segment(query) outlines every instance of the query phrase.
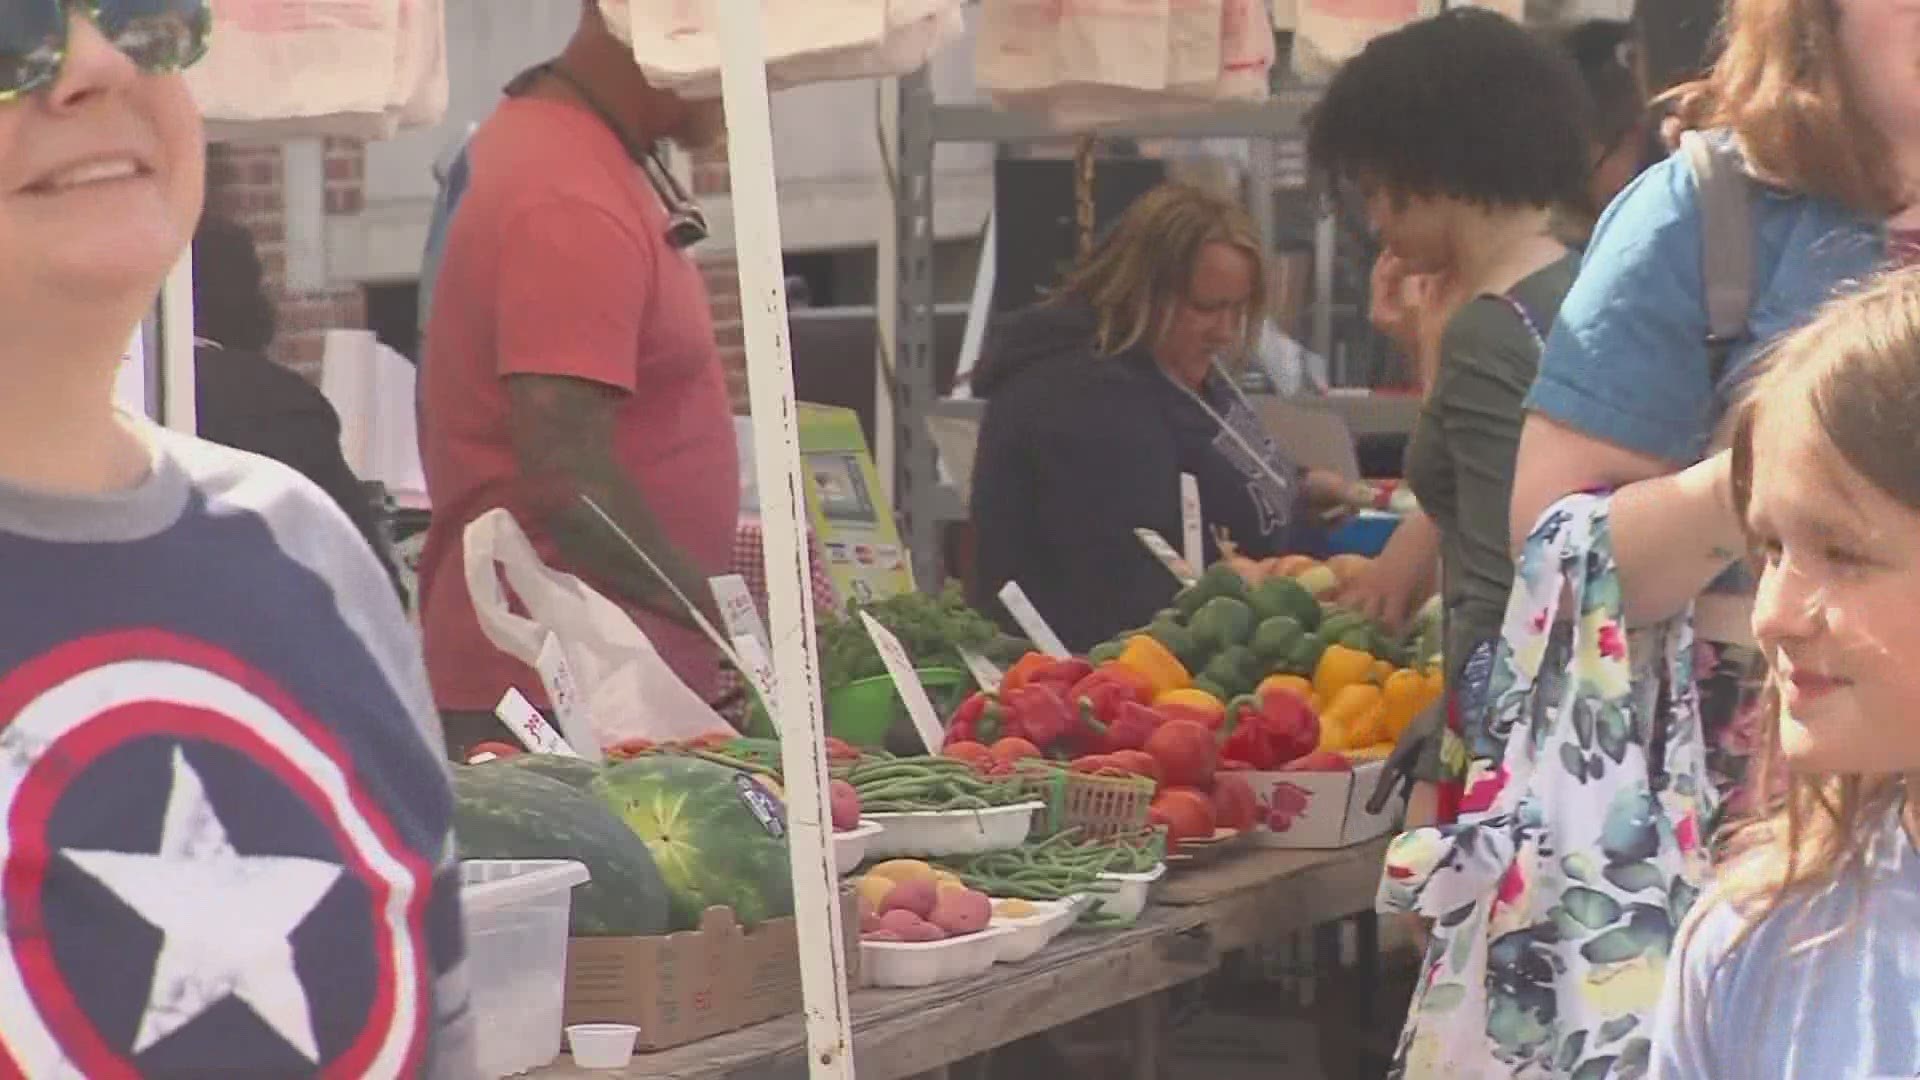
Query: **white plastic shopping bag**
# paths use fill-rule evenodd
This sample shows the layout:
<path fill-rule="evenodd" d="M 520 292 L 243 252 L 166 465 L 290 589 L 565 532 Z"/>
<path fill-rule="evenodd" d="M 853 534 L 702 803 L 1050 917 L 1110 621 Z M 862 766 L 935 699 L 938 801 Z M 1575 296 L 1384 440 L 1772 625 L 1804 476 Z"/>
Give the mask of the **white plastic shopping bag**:
<path fill-rule="evenodd" d="M 1306 79 L 1325 79 L 1343 63 L 1355 55 L 1373 38 L 1416 20 L 1437 14 L 1441 9 L 1441 0 L 1297 0 L 1295 13 L 1296 29 L 1293 52 L 1295 72 Z"/>
<path fill-rule="evenodd" d="M 480 628 L 496 647 L 530 666 L 536 666 L 549 638 L 557 639 L 576 686 L 591 732 L 570 731 L 563 717 L 562 733 L 583 756 L 594 757 L 597 747 L 579 744 L 589 736 L 602 748 L 626 739 L 679 740 L 732 731 L 725 721 L 671 670 L 627 612 L 574 576 L 546 567 L 510 511 L 495 508 L 472 522 L 464 532 L 464 570 Z M 502 575 L 527 614 L 523 616 L 511 610 L 502 582 Z"/>

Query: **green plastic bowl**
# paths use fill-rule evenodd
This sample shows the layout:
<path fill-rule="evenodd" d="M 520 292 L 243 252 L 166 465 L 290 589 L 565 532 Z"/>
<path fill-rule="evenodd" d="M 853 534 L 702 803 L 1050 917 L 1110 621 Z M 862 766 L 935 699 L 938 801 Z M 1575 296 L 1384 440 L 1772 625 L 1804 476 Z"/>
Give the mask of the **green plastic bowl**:
<path fill-rule="evenodd" d="M 826 719 L 829 733 L 851 745 L 868 748 L 882 748 L 895 724 L 910 725 L 911 721 L 891 676 L 882 675 L 856 681 L 828 693 L 826 699 Z M 958 704 L 973 683 L 969 674 L 954 668 L 919 669 L 918 674 L 943 721 Z M 747 735 L 758 737 L 777 737 L 764 706 L 756 696 L 747 718 Z"/>

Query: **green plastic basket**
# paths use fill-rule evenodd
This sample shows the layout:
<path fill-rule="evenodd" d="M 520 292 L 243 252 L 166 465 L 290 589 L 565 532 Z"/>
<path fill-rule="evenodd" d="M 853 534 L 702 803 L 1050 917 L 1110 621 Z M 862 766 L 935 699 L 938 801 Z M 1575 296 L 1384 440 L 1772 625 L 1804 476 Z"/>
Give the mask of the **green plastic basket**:
<path fill-rule="evenodd" d="M 826 716 L 829 733 L 852 745 L 867 748 L 882 748 L 896 724 L 910 727 L 911 723 L 892 677 L 883 675 L 856 681 L 829 692 L 826 697 Z M 945 668 L 919 669 L 918 675 L 944 722 L 972 687 L 971 675 L 963 671 Z M 775 732 L 765 709 L 756 696 L 747 718 L 747 734 L 757 737 L 775 738 Z"/>

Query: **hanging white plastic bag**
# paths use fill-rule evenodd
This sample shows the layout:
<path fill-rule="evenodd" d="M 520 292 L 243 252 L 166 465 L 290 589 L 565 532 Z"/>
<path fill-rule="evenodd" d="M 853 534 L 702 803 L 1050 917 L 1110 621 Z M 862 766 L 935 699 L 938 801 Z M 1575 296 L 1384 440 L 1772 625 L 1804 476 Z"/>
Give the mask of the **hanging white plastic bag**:
<path fill-rule="evenodd" d="M 603 748 L 634 737 L 666 742 L 731 732 L 730 726 L 674 673 L 625 611 L 574 576 L 546 567 L 510 511 L 495 508 L 472 522 L 464 532 L 464 570 L 481 631 L 498 649 L 533 667 L 550 636 L 557 639 L 576 686 L 593 734 Z M 510 608 L 501 580 L 502 574 L 527 613 L 520 616 Z M 577 735 L 562 728 L 571 743 Z"/>
<path fill-rule="evenodd" d="M 601 9 L 610 27 L 632 47 L 636 61 L 653 86 L 678 91 L 696 82 L 717 86 L 722 51 L 708 0 L 600 0 Z M 869 49 L 881 46 L 889 29 L 887 0 L 761 0 L 766 63 L 770 78 L 786 63 L 850 49 Z"/>
<path fill-rule="evenodd" d="M 770 90 L 810 84 L 858 79 L 897 77 L 918 71 L 941 49 L 965 36 L 966 22 L 961 4 L 938 0 L 916 0 L 905 4 L 897 2 L 888 7 L 889 28 L 879 43 L 837 49 L 769 64 L 767 73 Z M 682 82 L 674 87 L 675 94 L 688 99 L 718 99 L 722 92 L 718 71 Z M 911 21 L 895 24 L 896 17 L 915 15 Z"/>

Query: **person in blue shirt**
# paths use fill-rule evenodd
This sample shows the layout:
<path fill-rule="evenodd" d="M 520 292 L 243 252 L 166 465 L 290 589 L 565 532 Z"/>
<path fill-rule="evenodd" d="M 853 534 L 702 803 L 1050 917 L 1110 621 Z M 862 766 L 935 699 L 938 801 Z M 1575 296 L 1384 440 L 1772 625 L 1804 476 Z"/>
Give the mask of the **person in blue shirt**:
<path fill-rule="evenodd" d="M 1572 492 L 1614 488 L 1613 531 L 1627 614 L 1635 625 L 1659 623 L 1695 604 L 1695 634 L 1708 645 L 1696 664 L 1717 784 L 1737 796 L 1753 715 L 1744 677 L 1756 660 L 1748 628 L 1751 585 L 1723 576 L 1743 548 L 1729 493 L 1729 457 L 1712 452 L 1727 403 L 1762 351 L 1846 283 L 1859 281 L 1898 256 L 1901 231 L 1920 227 L 1920 63 L 1920 14 L 1908 0 L 1734 0 L 1729 8 L 1725 51 L 1708 78 L 1679 90 L 1674 111 L 1682 123 L 1740 147 L 1755 191 L 1751 214 L 1753 266 L 1747 334 L 1731 347 L 1721 380 L 1711 375 L 1699 188 L 1684 155 L 1644 172 L 1605 212 L 1548 340 L 1520 442 L 1509 522 L 1515 551 L 1545 509 Z"/>
<path fill-rule="evenodd" d="M 1827 1080 L 1920 1075 L 1920 855 L 1920 810 L 1909 794 L 1920 767 L 1920 725 L 1911 721 L 1920 685 L 1920 545 L 1920 270 L 1908 268 L 1831 307 L 1781 345 L 1736 416 L 1731 489 L 1761 568 L 1752 628 L 1772 667 L 1760 731 L 1759 788 L 1769 794 L 1760 817 L 1732 834 L 1731 856 L 1679 932 L 1652 1038 L 1651 1075 L 1658 1080 Z"/>

